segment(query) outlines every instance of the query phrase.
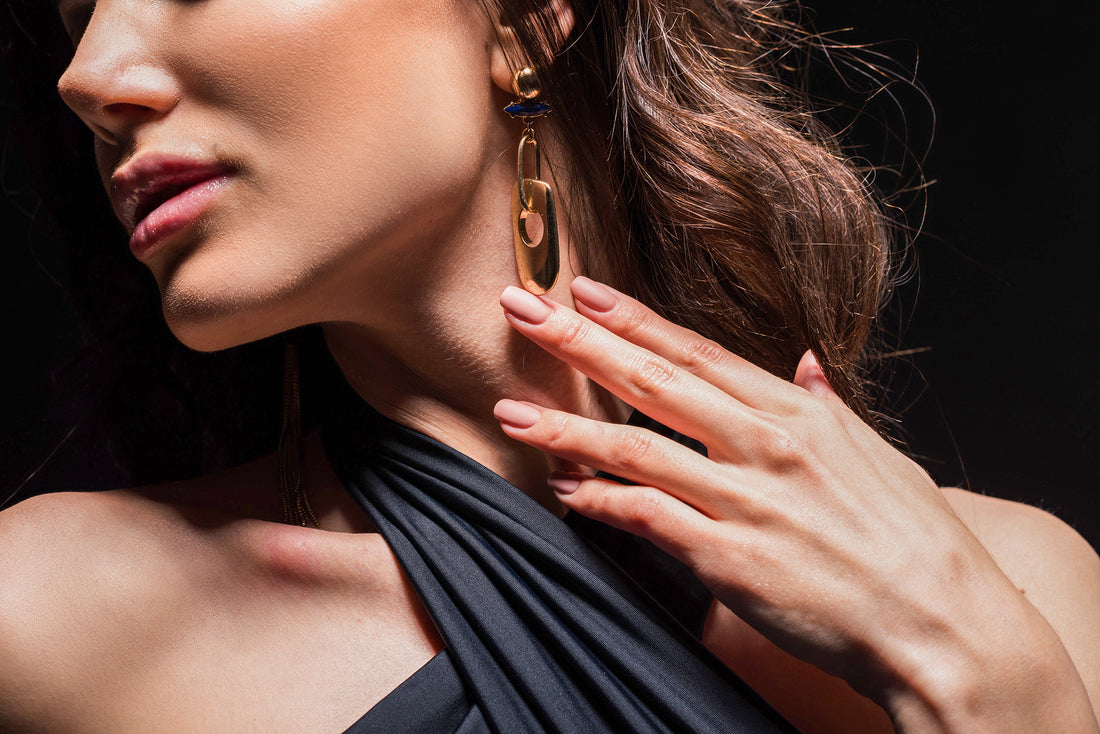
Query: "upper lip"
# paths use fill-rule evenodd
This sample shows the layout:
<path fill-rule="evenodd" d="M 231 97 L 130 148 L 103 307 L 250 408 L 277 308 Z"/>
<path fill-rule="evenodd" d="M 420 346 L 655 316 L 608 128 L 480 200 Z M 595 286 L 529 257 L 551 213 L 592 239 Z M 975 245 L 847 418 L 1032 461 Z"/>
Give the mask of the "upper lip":
<path fill-rule="evenodd" d="M 127 230 L 132 232 L 140 221 L 157 207 L 178 194 L 202 182 L 230 173 L 233 169 L 226 164 L 214 161 L 204 161 L 162 154 L 146 154 L 135 158 L 118 168 L 111 178 L 111 201 L 116 214 Z"/>

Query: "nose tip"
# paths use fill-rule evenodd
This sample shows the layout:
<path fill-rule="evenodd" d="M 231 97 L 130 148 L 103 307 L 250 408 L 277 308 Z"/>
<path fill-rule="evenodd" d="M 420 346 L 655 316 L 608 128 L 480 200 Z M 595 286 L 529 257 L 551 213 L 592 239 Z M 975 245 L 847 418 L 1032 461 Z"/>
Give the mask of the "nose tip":
<path fill-rule="evenodd" d="M 86 44 L 86 38 L 81 43 L 72 61 L 57 83 L 58 91 L 63 100 L 99 138 L 112 145 L 118 145 L 136 126 L 159 118 L 168 113 L 178 102 L 179 96 L 174 80 L 167 70 L 146 58 L 135 49 L 105 44 Z"/>

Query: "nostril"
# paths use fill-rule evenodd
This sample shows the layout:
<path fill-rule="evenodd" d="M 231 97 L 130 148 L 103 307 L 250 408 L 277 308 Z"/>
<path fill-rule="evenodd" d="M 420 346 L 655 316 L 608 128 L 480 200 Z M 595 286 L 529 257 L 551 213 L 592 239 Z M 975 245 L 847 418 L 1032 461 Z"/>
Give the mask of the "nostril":
<path fill-rule="evenodd" d="M 132 117 L 138 117 L 156 114 L 156 112 L 149 107 L 137 104 L 120 102 L 104 105 L 102 109 L 107 114 Z"/>
<path fill-rule="evenodd" d="M 93 123 L 88 123 L 88 126 L 96 137 L 108 146 L 115 147 L 119 147 L 119 138 L 108 129 L 100 125 Z"/>

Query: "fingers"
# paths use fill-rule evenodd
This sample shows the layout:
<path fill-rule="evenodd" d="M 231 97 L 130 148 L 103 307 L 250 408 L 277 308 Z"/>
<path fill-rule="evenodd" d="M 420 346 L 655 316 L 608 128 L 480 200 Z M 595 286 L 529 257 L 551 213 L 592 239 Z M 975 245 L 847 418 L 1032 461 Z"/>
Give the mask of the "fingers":
<path fill-rule="evenodd" d="M 649 540 L 666 552 L 690 566 L 694 563 L 693 555 L 701 548 L 709 547 L 707 540 L 713 532 L 713 524 L 694 509 L 678 499 L 652 487 L 623 485 L 603 479 L 570 474 L 555 474 L 548 480 L 558 498 L 567 508 L 604 523 Z"/>
<path fill-rule="evenodd" d="M 687 447 L 640 427 L 605 423 L 517 401 L 502 400 L 495 406 L 494 413 L 508 435 L 554 456 L 615 475 L 633 483 L 656 486 L 708 516 L 713 516 L 734 500 L 732 488 L 738 485 L 738 469 L 718 465 Z"/>
<path fill-rule="evenodd" d="M 519 331 L 550 353 L 579 370 L 623 400 L 664 424 L 709 446 L 726 441 L 731 431 L 751 431 L 753 423 L 759 420 L 752 410 L 717 387 L 645 348 L 635 345 L 571 310 L 517 288 L 509 286 L 500 297 L 508 320 Z"/>
<path fill-rule="evenodd" d="M 691 330 L 671 323 L 637 301 L 603 284 L 584 277 L 578 277 L 572 282 L 571 289 L 578 311 L 627 341 L 661 356 L 750 406 L 780 414 L 796 408 L 797 394 L 782 380 Z"/>

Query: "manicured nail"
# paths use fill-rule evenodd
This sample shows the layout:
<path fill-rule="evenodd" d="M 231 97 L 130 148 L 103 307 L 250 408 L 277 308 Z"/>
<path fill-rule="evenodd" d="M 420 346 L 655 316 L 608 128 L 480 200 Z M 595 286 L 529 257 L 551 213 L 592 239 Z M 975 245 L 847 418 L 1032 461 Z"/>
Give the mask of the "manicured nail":
<path fill-rule="evenodd" d="M 599 312 L 608 312 L 618 303 L 618 294 L 608 286 L 582 276 L 572 280 L 571 289 L 574 298 L 592 310 Z"/>
<path fill-rule="evenodd" d="M 500 298 L 500 304 L 513 315 L 524 321 L 533 324 L 542 324 L 554 310 L 550 305 L 530 292 L 514 286 L 508 286 L 503 292 Z"/>
<path fill-rule="evenodd" d="M 516 428 L 524 429 L 529 428 L 541 417 L 541 411 L 531 406 L 511 400 L 505 399 L 499 401 L 494 408 L 494 415 L 500 422 Z"/>
<path fill-rule="evenodd" d="M 558 494 L 571 494 L 576 491 L 580 484 L 579 480 L 567 476 L 551 475 L 547 481 L 549 486 Z"/>

